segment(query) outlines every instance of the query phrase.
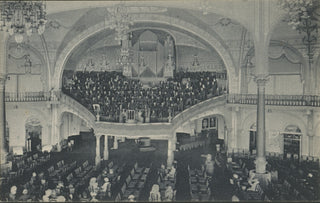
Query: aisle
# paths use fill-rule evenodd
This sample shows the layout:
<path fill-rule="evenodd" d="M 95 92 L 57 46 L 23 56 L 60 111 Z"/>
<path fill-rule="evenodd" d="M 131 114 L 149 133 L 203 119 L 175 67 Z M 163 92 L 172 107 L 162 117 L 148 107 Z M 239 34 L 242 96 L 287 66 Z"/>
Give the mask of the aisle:
<path fill-rule="evenodd" d="M 216 154 L 215 148 L 212 146 L 207 146 L 207 147 L 195 149 L 187 151 L 181 151 L 176 153 L 176 160 L 178 161 L 177 176 L 177 182 L 176 184 L 177 188 L 177 192 L 176 201 L 191 201 L 190 191 L 190 187 L 188 179 L 188 172 L 187 168 L 189 164 L 191 168 L 200 168 L 202 163 L 203 165 L 205 161 L 205 158 L 200 156 L 210 153 L 214 158 Z M 223 174 L 216 170 L 214 176 L 210 185 L 211 187 L 211 201 L 230 201 L 232 194 L 232 188 L 227 177 Z M 217 170 L 217 166 L 216 167 Z"/>

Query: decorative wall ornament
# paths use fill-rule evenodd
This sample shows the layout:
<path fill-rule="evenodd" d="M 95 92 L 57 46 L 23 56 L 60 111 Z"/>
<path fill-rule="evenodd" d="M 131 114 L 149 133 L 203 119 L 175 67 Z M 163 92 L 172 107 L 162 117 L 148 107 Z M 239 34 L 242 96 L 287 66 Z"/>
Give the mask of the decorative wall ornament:
<path fill-rule="evenodd" d="M 220 18 L 215 25 L 219 25 L 223 27 L 227 26 L 231 24 L 237 25 L 241 25 L 240 24 L 233 21 L 229 18 L 222 17 L 224 18 Z"/>
<path fill-rule="evenodd" d="M 34 1 L 23 1 L 19 0 L 17 1 L 6 1 L 0 2 L 0 31 L 4 31 L 8 32 L 11 36 L 14 35 L 17 43 L 21 43 L 23 40 L 23 35 L 25 32 L 27 36 L 31 36 L 33 32 L 37 32 L 40 36 L 45 30 L 45 25 L 47 21 L 46 16 L 46 4 L 42 1 L 32 2 Z"/>
<path fill-rule="evenodd" d="M 70 26 L 66 26 L 62 24 L 62 23 L 55 19 L 54 20 L 50 20 L 47 24 L 47 26 L 52 28 L 55 29 L 60 29 L 61 27 L 66 29 L 70 29 L 72 27 Z"/>
<path fill-rule="evenodd" d="M 208 0 L 204 0 L 200 2 L 200 4 L 199 8 L 203 15 L 207 15 L 209 11 L 212 7 L 211 7 L 209 2 L 211 1 Z"/>

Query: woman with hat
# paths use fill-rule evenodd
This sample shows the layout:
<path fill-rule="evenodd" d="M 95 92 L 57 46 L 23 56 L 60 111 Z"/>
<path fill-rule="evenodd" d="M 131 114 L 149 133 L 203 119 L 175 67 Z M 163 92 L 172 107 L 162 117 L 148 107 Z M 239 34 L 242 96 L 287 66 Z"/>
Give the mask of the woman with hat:
<path fill-rule="evenodd" d="M 150 202 L 154 202 L 161 201 L 161 195 L 159 191 L 159 185 L 155 184 L 152 186 L 152 190 L 150 192 L 149 200 Z"/>

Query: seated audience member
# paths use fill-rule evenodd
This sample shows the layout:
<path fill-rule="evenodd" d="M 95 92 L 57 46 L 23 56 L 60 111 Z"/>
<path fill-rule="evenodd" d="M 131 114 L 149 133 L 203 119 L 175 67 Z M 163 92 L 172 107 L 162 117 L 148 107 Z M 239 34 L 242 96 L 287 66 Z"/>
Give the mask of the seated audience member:
<path fill-rule="evenodd" d="M 52 191 L 53 190 L 47 189 L 45 192 L 45 193 L 42 198 L 42 201 L 45 202 L 49 202 L 51 197 Z"/>
<path fill-rule="evenodd" d="M 66 200 L 67 199 L 63 196 L 61 195 L 56 198 L 56 202 L 65 202 Z"/>
<path fill-rule="evenodd" d="M 165 180 L 164 179 L 166 175 L 166 169 L 164 164 L 162 162 L 160 169 L 159 170 L 159 174 L 161 178 L 161 180 Z"/>
<path fill-rule="evenodd" d="M 208 154 L 204 157 L 206 157 L 205 165 L 206 173 L 207 176 L 212 177 L 214 172 L 214 161 L 212 159 L 212 155 L 210 154 Z"/>
<path fill-rule="evenodd" d="M 275 167 L 271 167 L 271 173 L 270 171 L 271 175 L 271 182 L 276 183 L 278 182 L 278 172 Z"/>
<path fill-rule="evenodd" d="M 69 193 L 70 194 L 75 194 L 75 189 L 73 185 L 71 184 L 70 183 L 68 187 Z"/>
<path fill-rule="evenodd" d="M 174 179 L 176 174 L 176 170 L 174 166 L 172 166 L 168 174 L 167 175 L 168 178 Z"/>
<path fill-rule="evenodd" d="M 151 192 L 150 190 L 149 200 L 150 202 L 154 202 L 161 201 L 161 195 L 159 189 L 159 185 L 155 184 L 152 186 Z"/>
<path fill-rule="evenodd" d="M 16 186 L 12 186 L 10 189 L 10 193 L 8 197 L 8 201 L 16 201 L 16 199 L 17 187 Z"/>
<path fill-rule="evenodd" d="M 32 174 L 32 176 L 30 180 L 30 184 L 32 185 L 37 184 L 37 175 L 34 171 Z"/>
<path fill-rule="evenodd" d="M 22 194 L 19 198 L 19 201 L 23 201 L 24 202 L 32 200 L 31 199 L 30 195 L 28 194 L 28 190 L 27 189 L 23 189 Z"/>
<path fill-rule="evenodd" d="M 79 200 L 82 202 L 88 202 L 89 200 L 89 198 L 86 192 L 85 191 L 81 194 L 83 195 L 80 195 Z"/>
<path fill-rule="evenodd" d="M 233 195 L 231 199 L 232 202 L 239 202 L 240 201 L 237 195 Z"/>
<path fill-rule="evenodd" d="M 259 181 L 256 177 L 255 179 L 255 175 L 251 175 L 253 176 L 249 177 L 248 182 L 250 186 L 247 190 L 250 191 L 255 191 L 256 189 L 256 187 L 259 183 Z"/>
<path fill-rule="evenodd" d="M 37 197 L 39 198 L 43 197 L 42 196 L 48 188 L 48 184 L 45 179 L 41 179 L 39 189 L 39 194 L 42 195 Z"/>
<path fill-rule="evenodd" d="M 98 202 L 98 199 L 96 199 L 97 193 L 95 192 L 91 192 L 90 194 L 91 198 L 90 202 Z"/>
<path fill-rule="evenodd" d="M 129 195 L 128 200 L 128 202 L 136 202 L 135 197 L 134 195 Z"/>
<path fill-rule="evenodd" d="M 103 185 L 101 187 L 101 193 L 102 191 L 105 195 L 103 196 L 108 195 L 106 196 L 111 197 L 111 184 L 109 180 L 110 179 L 106 177 L 105 179 L 104 177 L 104 181 L 105 181 Z"/>
<path fill-rule="evenodd" d="M 91 194 L 93 192 L 97 193 L 98 191 L 99 190 L 97 181 L 95 177 L 92 177 L 90 180 L 88 188 L 88 190 L 90 193 Z"/>
<path fill-rule="evenodd" d="M 51 192 L 50 199 L 51 201 L 55 201 L 57 197 L 57 194 L 56 189 L 52 189 Z"/>
<path fill-rule="evenodd" d="M 171 186 L 167 186 L 164 197 L 164 201 L 173 201 L 174 196 L 174 192 Z"/>

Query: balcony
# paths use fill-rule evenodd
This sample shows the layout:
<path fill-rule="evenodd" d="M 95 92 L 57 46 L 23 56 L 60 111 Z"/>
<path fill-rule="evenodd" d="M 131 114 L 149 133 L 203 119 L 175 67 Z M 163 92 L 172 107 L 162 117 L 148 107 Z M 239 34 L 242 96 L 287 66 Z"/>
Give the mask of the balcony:
<path fill-rule="evenodd" d="M 265 95 L 265 103 L 266 105 L 287 106 L 303 106 L 320 107 L 320 96 L 310 95 Z M 227 97 L 227 103 L 234 104 L 251 104 L 256 105 L 257 103 L 257 95 L 255 94 L 229 94 Z"/>
<path fill-rule="evenodd" d="M 19 93 L 13 92 L 6 92 L 5 95 L 5 102 L 33 102 L 46 101 L 50 101 L 50 99 L 51 97 L 49 92 L 23 92 Z"/>

